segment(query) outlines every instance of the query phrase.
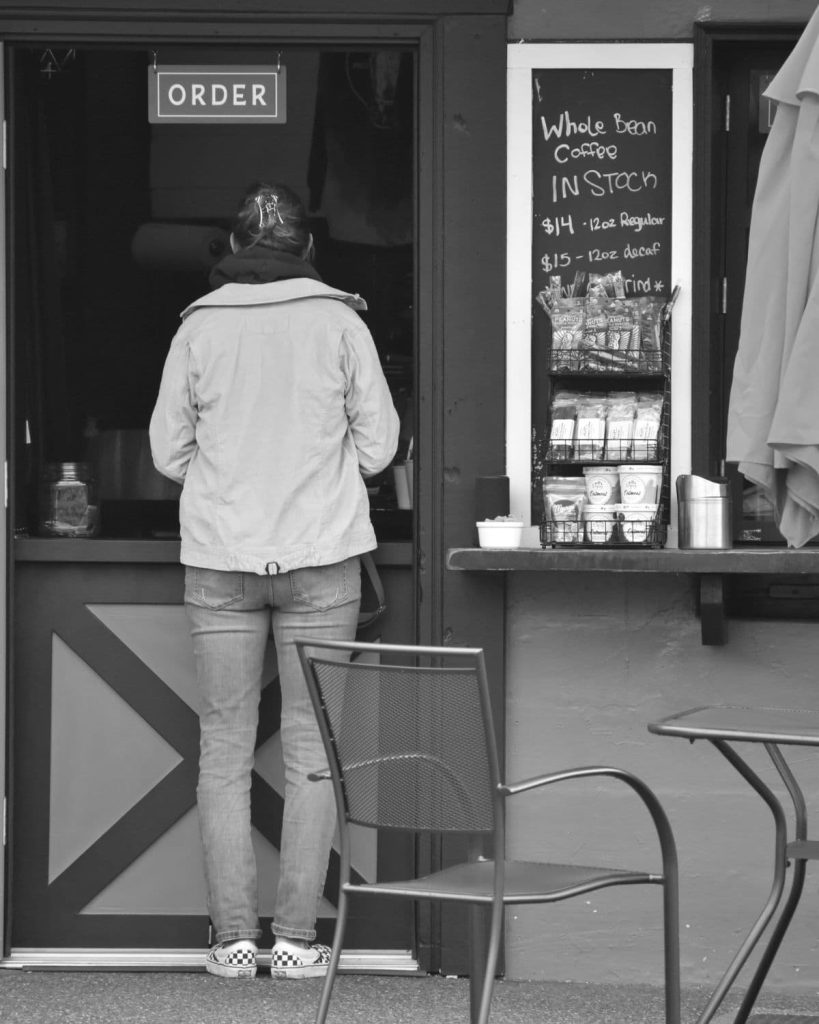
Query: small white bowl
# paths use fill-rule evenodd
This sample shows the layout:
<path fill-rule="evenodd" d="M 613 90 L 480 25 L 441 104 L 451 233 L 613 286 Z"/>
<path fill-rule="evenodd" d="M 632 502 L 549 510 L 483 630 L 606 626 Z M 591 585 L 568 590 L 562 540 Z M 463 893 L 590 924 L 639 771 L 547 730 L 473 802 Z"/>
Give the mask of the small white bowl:
<path fill-rule="evenodd" d="M 508 549 L 520 547 L 523 527 L 523 522 L 519 520 L 496 519 L 476 522 L 478 532 L 479 544 L 480 548 L 503 548 Z"/>

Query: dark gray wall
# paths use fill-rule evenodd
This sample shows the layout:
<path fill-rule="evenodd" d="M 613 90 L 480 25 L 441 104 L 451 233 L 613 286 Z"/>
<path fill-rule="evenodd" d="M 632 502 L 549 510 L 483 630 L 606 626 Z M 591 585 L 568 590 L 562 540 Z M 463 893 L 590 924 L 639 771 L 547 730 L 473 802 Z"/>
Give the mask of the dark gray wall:
<path fill-rule="evenodd" d="M 815 0 L 724 0 L 710 4 L 692 0 L 596 0 L 514 0 L 513 13 L 508 22 L 508 40 L 546 41 L 553 40 L 627 40 L 646 39 L 691 40 L 694 22 L 716 21 L 758 22 L 806 22 L 816 8 Z"/>

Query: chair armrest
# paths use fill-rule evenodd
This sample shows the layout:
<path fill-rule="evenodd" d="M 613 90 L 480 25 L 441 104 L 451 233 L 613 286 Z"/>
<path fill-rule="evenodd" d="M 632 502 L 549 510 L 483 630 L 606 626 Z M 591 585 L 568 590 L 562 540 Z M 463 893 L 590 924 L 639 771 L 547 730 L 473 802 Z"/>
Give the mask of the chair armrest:
<path fill-rule="evenodd" d="M 629 776 L 631 774 L 621 769 L 609 766 L 586 766 L 532 777 L 513 783 L 498 785 L 499 792 L 504 796 L 513 796 L 546 785 L 575 778 L 590 777 L 603 775 L 617 777 Z"/>
<path fill-rule="evenodd" d="M 622 781 L 635 791 L 649 812 L 653 820 L 661 848 L 665 878 L 676 876 L 677 866 L 676 846 L 670 824 L 663 808 L 653 791 L 638 777 L 623 769 L 610 766 L 586 766 L 528 778 L 515 783 L 498 785 L 498 792 L 502 797 L 513 796 L 547 785 L 572 779 L 606 776 Z"/>

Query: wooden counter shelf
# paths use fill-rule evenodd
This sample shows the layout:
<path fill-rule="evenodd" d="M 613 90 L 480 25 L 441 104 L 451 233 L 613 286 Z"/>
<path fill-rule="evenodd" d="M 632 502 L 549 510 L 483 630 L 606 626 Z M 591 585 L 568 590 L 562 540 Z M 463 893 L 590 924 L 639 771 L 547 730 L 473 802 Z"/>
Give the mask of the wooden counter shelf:
<path fill-rule="evenodd" d="M 15 537 L 13 552 L 16 561 L 110 563 L 179 563 L 180 543 L 178 539 L 108 539 L 104 538 L 84 539 Z M 412 565 L 413 545 L 409 542 L 382 542 L 373 554 L 375 562 L 380 565 Z"/>
<path fill-rule="evenodd" d="M 796 549 L 748 546 L 722 550 L 698 550 L 667 548 L 532 548 L 503 549 L 455 548 L 448 550 L 446 565 L 449 570 L 481 572 L 527 571 L 608 572 L 686 574 L 698 579 L 702 642 L 709 645 L 724 644 L 725 638 L 724 578 L 732 574 L 777 574 L 786 575 L 819 574 L 819 547 Z"/>

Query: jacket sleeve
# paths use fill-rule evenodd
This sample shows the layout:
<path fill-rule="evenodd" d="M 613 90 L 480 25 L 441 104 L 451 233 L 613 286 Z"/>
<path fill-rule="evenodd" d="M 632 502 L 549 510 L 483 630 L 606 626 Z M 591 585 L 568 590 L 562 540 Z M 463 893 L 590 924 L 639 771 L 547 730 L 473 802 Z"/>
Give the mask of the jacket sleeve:
<path fill-rule="evenodd" d="M 360 470 L 363 476 L 373 476 L 389 466 L 396 454 L 400 422 L 370 333 L 363 324 L 355 328 L 346 330 L 342 342 L 342 359 L 347 378 L 346 407 L 350 433 L 356 448 Z"/>
<path fill-rule="evenodd" d="M 150 443 L 154 466 L 162 474 L 178 483 L 183 483 L 196 446 L 195 433 L 197 414 L 190 391 L 189 376 L 189 347 L 183 335 L 177 334 L 172 343 L 164 367 L 158 395 L 149 426 Z"/>

